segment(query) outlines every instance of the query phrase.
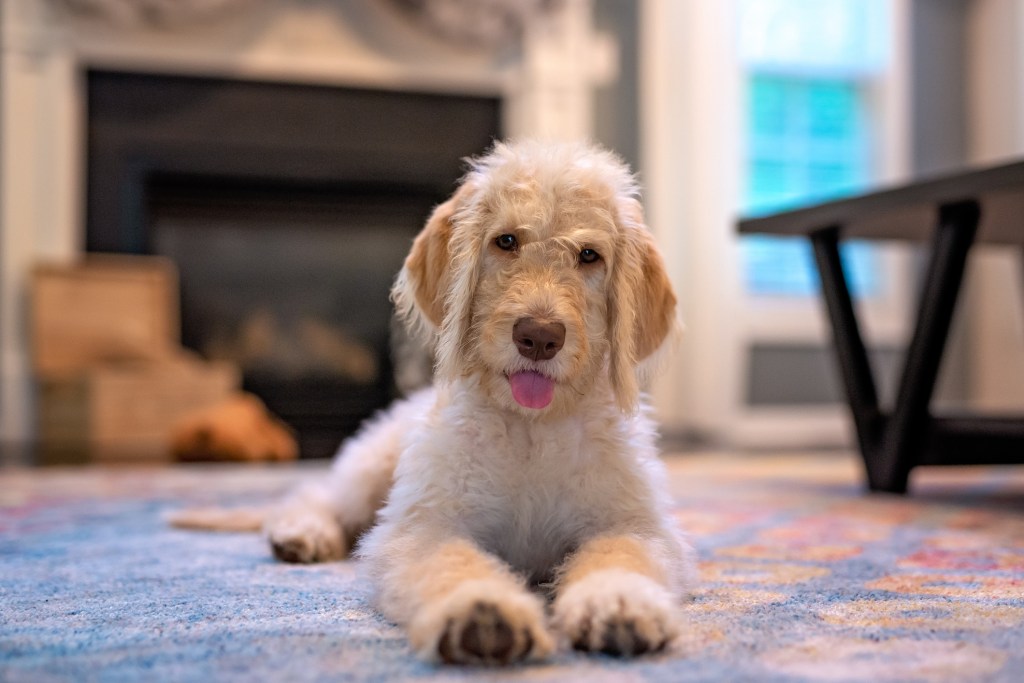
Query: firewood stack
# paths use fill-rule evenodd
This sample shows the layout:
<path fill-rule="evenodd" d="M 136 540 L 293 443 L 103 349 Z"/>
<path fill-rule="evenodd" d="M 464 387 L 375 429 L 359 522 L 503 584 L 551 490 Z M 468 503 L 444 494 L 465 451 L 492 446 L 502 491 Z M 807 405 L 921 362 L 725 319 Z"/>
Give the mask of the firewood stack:
<path fill-rule="evenodd" d="M 205 361 L 180 346 L 178 278 L 173 263 L 163 258 L 138 256 L 91 255 L 74 265 L 39 265 L 33 273 L 31 316 L 34 373 L 38 381 L 38 419 L 39 461 L 43 463 L 117 461 L 151 462 L 170 459 L 173 428 L 185 417 L 227 401 L 240 387 L 240 373 L 232 363 Z"/>

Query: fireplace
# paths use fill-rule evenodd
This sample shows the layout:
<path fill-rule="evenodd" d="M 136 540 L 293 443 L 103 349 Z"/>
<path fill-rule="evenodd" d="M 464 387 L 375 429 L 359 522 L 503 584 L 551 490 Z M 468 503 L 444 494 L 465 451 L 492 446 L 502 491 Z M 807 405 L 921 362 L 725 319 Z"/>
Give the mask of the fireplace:
<path fill-rule="evenodd" d="M 297 431 L 303 457 L 325 457 L 367 416 L 390 401 L 396 393 L 390 347 L 391 310 L 387 292 L 412 239 L 434 205 L 448 196 L 464 169 L 462 158 L 482 152 L 499 133 L 500 105 L 498 98 L 432 94 L 91 70 L 87 78 L 87 250 L 160 254 L 175 260 L 181 274 L 182 342 L 207 357 L 232 360 L 241 367 L 245 385 Z"/>

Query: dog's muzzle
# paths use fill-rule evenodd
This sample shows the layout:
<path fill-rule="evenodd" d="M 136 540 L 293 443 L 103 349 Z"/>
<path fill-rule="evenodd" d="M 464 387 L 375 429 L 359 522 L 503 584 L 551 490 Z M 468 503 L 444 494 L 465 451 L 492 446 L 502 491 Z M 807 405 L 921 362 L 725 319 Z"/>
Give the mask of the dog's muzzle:
<path fill-rule="evenodd" d="M 565 327 L 562 323 L 541 321 L 530 317 L 524 317 L 515 322 L 512 332 L 512 338 L 520 355 L 534 361 L 544 361 L 553 359 L 565 345 Z M 509 375 L 510 386 L 514 400 L 520 405 L 527 408 L 540 409 L 550 404 L 553 398 L 555 383 L 552 379 L 537 371 L 522 371 Z"/>

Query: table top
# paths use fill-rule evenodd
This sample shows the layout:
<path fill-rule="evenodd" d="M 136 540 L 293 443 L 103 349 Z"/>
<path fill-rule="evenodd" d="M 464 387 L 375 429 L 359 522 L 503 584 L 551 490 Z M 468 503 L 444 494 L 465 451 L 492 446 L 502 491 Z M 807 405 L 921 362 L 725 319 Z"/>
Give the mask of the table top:
<path fill-rule="evenodd" d="M 868 193 L 768 215 L 741 219 L 738 224 L 738 233 L 801 236 L 826 227 L 842 226 L 844 237 L 866 239 L 926 240 L 931 236 L 937 221 L 938 205 L 972 199 L 977 200 L 982 208 L 976 241 L 1000 244 L 1024 245 L 1024 160 L 1004 165 L 967 170 Z"/>

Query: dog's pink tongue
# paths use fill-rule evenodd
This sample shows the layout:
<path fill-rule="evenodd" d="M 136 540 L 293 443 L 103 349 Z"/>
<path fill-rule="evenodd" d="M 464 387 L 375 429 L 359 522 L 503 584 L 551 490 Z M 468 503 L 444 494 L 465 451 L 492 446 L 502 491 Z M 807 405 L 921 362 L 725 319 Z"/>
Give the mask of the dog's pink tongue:
<path fill-rule="evenodd" d="M 513 398 L 523 407 L 538 409 L 546 407 L 552 401 L 555 384 L 553 380 L 537 372 L 531 371 L 524 371 L 510 375 L 509 380 Z"/>

